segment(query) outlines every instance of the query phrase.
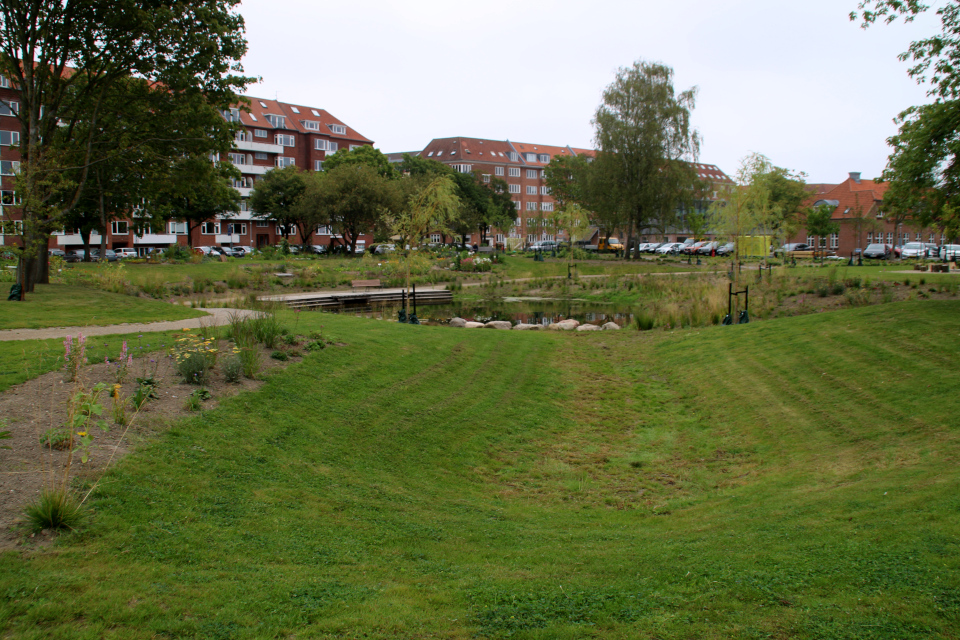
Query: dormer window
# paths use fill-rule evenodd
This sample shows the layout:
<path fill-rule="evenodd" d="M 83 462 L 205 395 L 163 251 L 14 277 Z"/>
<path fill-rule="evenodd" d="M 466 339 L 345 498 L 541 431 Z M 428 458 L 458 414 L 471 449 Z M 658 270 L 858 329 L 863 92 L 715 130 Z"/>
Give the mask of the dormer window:
<path fill-rule="evenodd" d="M 509 155 L 509 159 L 514 162 L 520 161 L 519 160 L 519 154 L 516 152 L 512 151 L 507 155 Z"/>
<path fill-rule="evenodd" d="M 550 162 L 550 158 L 548 154 L 540 154 L 538 160 L 539 158 L 539 162 L 544 163 L 548 163 Z"/>
<path fill-rule="evenodd" d="M 240 122 L 239 109 L 231 109 L 223 110 L 222 113 L 223 116 L 227 122 Z"/>
<path fill-rule="evenodd" d="M 344 125 L 334 124 L 330 124 L 326 126 L 328 126 L 332 133 L 341 135 L 345 135 L 346 131 L 346 127 Z"/>
<path fill-rule="evenodd" d="M 269 114 L 265 114 L 265 118 L 270 124 L 276 128 L 285 129 L 286 127 L 285 120 L 287 119 L 283 116 Z"/>
<path fill-rule="evenodd" d="M 527 153 L 526 152 L 525 157 L 526 162 L 537 162 L 537 154 L 533 153 Z"/>
<path fill-rule="evenodd" d="M 320 131 L 320 123 L 315 121 L 302 120 L 301 123 L 305 129 L 312 131 Z"/>

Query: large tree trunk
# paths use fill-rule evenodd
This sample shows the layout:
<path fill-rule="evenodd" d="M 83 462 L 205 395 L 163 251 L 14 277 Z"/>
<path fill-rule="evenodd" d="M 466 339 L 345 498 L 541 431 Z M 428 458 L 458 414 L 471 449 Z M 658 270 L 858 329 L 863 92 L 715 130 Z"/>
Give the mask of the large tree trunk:
<path fill-rule="evenodd" d="M 80 232 L 84 254 L 82 261 L 86 263 L 91 261 L 90 250 L 90 228 L 81 228 Z"/>
<path fill-rule="evenodd" d="M 106 260 L 107 229 L 108 228 L 107 221 L 107 215 L 105 209 L 105 204 L 102 189 L 100 193 L 99 205 L 101 226 L 100 245 L 99 252 L 101 260 Z"/>

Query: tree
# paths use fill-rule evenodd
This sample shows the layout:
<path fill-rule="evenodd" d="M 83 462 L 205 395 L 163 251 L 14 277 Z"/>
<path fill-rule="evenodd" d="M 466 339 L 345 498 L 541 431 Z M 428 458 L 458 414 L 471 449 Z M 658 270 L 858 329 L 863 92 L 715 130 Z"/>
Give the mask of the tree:
<path fill-rule="evenodd" d="M 393 179 L 399 177 L 399 172 L 382 152 L 369 145 L 362 145 L 347 151 L 342 149 L 324 160 L 323 166 L 325 171 L 330 171 L 344 165 L 365 165 L 373 168 L 381 177 Z"/>
<path fill-rule="evenodd" d="M 605 89 L 602 102 L 593 120 L 598 151 L 594 170 L 600 174 L 599 179 L 608 189 L 611 201 L 606 208 L 608 212 L 623 215 L 627 226 L 627 257 L 633 240 L 632 229 L 648 226 L 655 219 L 675 211 L 678 200 L 692 188 L 697 178 L 695 168 L 684 160 L 695 161 L 699 153 L 700 136 L 690 125 L 690 111 L 695 107 L 696 87 L 675 95 L 672 69 L 662 64 L 637 61 L 630 67 L 620 69 L 614 82 Z"/>
<path fill-rule="evenodd" d="M 744 236 L 756 230 L 762 222 L 770 197 L 763 176 L 770 171 L 770 163 L 763 155 L 754 153 L 744 158 L 734 176 L 734 183 L 722 186 L 718 191 L 718 197 L 710 207 L 710 217 L 712 225 L 719 235 L 725 236 L 734 243 L 733 262 L 732 270 L 735 282 L 739 280 L 740 251 Z"/>
<path fill-rule="evenodd" d="M 795 232 L 798 224 L 798 215 L 804 202 L 809 196 L 805 183 L 805 174 L 774 166 L 766 159 L 767 168 L 757 177 L 758 187 L 763 193 L 761 202 L 762 208 L 758 213 L 759 225 L 763 232 L 773 236 L 776 245 L 780 246 Z"/>
<path fill-rule="evenodd" d="M 248 202 L 256 217 L 271 220 L 282 226 L 284 238 L 288 238 L 290 229 L 295 226 L 300 232 L 301 243 L 305 247 L 310 244 L 310 239 L 316 227 L 317 219 L 315 212 L 319 209 L 315 205 L 302 203 L 301 199 L 307 189 L 307 179 L 299 167 L 293 165 L 282 168 L 271 169 L 255 185 Z M 322 176 L 322 174 L 313 174 L 312 176 Z"/>
<path fill-rule="evenodd" d="M 806 212 L 805 225 L 808 234 L 821 239 L 839 232 L 839 223 L 832 220 L 832 215 L 835 209 L 833 205 L 823 204 L 811 208 Z"/>
<path fill-rule="evenodd" d="M 411 196 L 395 217 L 391 229 L 414 246 L 419 245 L 427 234 L 435 230 L 448 230 L 451 224 L 458 217 L 460 202 L 456 195 L 456 185 L 449 175 L 439 175 L 434 177 L 424 186 Z M 406 289 L 410 290 L 410 267 L 408 250 L 406 270 Z"/>
<path fill-rule="evenodd" d="M 37 0 L 33 2 L 8 2 L 0 14 L 0 71 L 19 91 L 17 114 L 21 127 L 20 140 L 21 170 L 15 184 L 22 200 L 23 231 L 20 276 L 26 291 L 31 291 L 36 282 L 47 282 L 46 246 L 50 232 L 62 226 L 64 216 L 78 203 L 96 157 L 93 141 L 97 123 L 105 116 L 104 103 L 130 77 L 140 77 L 154 84 L 155 90 L 183 96 L 199 94 L 210 104 L 226 109 L 237 100 L 235 90 L 243 88 L 250 80 L 229 72 L 241 70 L 237 62 L 246 51 L 242 17 L 233 11 L 239 0 L 203 0 L 159 1 L 145 4 L 136 0 L 93 2 L 86 0 Z M 79 152 L 80 164 L 66 164 L 63 144 L 69 140 Z M 87 121 L 86 136 L 77 125 Z M 63 173 L 73 169 L 75 177 L 68 179 Z M 55 139 L 60 139 L 60 148 L 52 146 Z"/>
<path fill-rule="evenodd" d="M 355 252 L 357 240 L 361 234 L 385 225 L 387 220 L 398 212 L 402 205 L 402 193 L 393 180 L 382 176 L 371 166 L 364 164 L 346 164 L 324 172 L 325 176 L 320 183 L 323 187 L 316 192 L 316 207 L 328 213 L 333 230 L 341 235 L 351 254 Z"/>

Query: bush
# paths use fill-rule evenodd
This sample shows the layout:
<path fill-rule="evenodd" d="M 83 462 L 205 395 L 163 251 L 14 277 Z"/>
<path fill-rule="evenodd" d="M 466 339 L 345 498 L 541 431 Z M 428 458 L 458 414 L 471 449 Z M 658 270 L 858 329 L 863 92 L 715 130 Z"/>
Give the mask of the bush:
<path fill-rule="evenodd" d="M 42 446 L 48 448 L 62 450 L 70 448 L 71 442 L 71 433 L 69 430 L 59 427 L 48 429 L 48 430 L 39 436 L 39 441 Z"/>
<path fill-rule="evenodd" d="M 236 353 L 227 356 L 221 359 L 221 367 L 225 380 L 230 383 L 238 383 L 243 373 L 243 365 L 240 356 Z"/>
<path fill-rule="evenodd" d="M 60 530 L 64 529 L 75 530 L 82 525 L 85 518 L 85 513 L 79 501 L 74 494 L 64 487 L 63 489 L 44 489 L 38 499 L 26 507 L 24 511 L 28 523 L 32 530 L 39 531 L 46 529 Z"/>
<path fill-rule="evenodd" d="M 271 353 L 271 358 L 275 359 L 279 361 L 286 361 L 290 358 L 286 352 L 277 350 Z"/>
<path fill-rule="evenodd" d="M 214 338 L 204 338 L 195 334 L 187 333 L 176 338 L 173 353 L 176 371 L 182 377 L 185 382 L 192 384 L 205 384 L 207 377 L 207 371 L 216 363 L 217 348 L 214 344 Z"/>
<path fill-rule="evenodd" d="M 637 314 L 634 318 L 634 325 L 637 330 L 642 331 L 647 331 L 653 329 L 654 325 L 654 319 L 646 314 Z"/>
<path fill-rule="evenodd" d="M 164 260 L 175 261 L 188 261 L 194 256 L 188 247 L 177 244 L 169 246 L 163 253 Z"/>

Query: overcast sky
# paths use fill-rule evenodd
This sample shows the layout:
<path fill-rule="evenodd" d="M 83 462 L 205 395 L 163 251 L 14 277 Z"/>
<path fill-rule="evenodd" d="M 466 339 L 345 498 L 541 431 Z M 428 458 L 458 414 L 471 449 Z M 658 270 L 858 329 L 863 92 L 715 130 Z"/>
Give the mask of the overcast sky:
<path fill-rule="evenodd" d="M 897 131 L 892 118 L 907 106 L 927 102 L 926 91 L 906 75 L 907 65 L 896 58 L 912 40 L 938 30 L 934 15 L 910 25 L 879 25 L 865 31 L 847 19 L 857 0 L 710 0 L 556 1 L 358 0 L 332 3 L 313 0 L 244 0 L 240 10 L 246 20 L 249 51 L 243 62 L 246 74 L 263 78 L 246 93 L 326 109 L 370 139 L 384 152 L 420 150 L 434 137 L 466 136 L 579 147 L 593 147 L 591 118 L 618 68 L 640 59 L 661 62 L 674 68 L 677 90 L 700 87 L 693 122 L 704 138 L 700 159 L 733 175 L 741 158 L 754 151 L 766 154 L 776 165 L 807 173 L 809 182 L 841 182 L 851 170 L 873 179 L 884 169 L 888 152 L 885 139 Z"/>

